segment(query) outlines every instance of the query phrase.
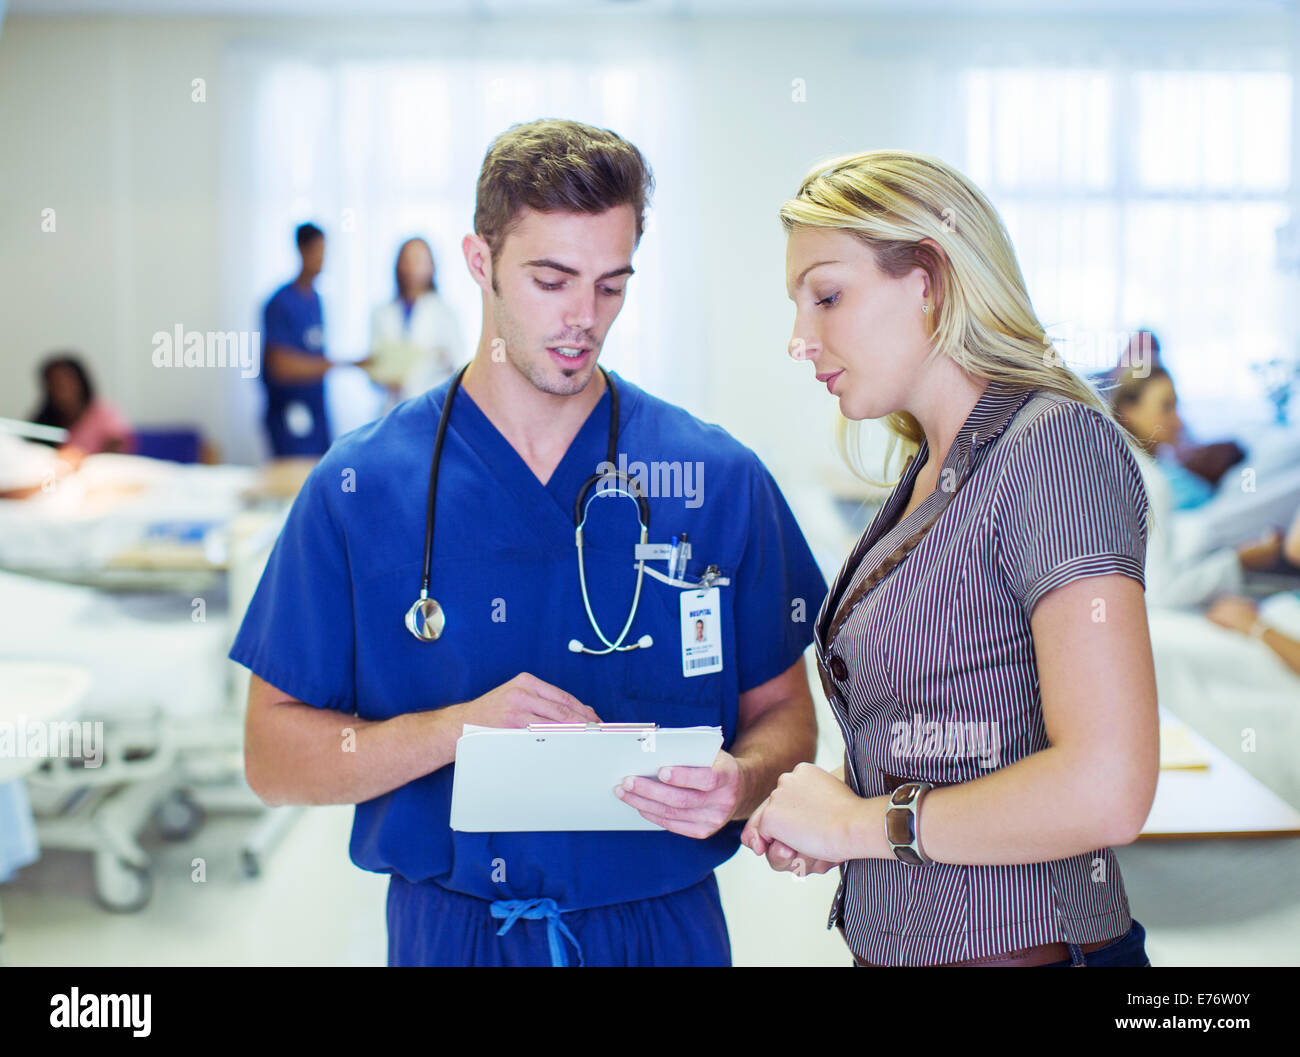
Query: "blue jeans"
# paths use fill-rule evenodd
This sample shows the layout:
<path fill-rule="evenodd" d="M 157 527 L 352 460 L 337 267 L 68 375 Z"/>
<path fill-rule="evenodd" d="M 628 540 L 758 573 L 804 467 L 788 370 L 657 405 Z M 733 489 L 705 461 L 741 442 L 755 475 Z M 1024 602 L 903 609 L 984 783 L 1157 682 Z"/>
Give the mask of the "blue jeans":
<path fill-rule="evenodd" d="M 1072 958 L 1039 967 L 1152 967 L 1145 951 L 1145 930 L 1136 919 L 1132 919 L 1132 925 L 1128 932 L 1102 947 L 1085 953 L 1076 944 L 1068 944 Z"/>

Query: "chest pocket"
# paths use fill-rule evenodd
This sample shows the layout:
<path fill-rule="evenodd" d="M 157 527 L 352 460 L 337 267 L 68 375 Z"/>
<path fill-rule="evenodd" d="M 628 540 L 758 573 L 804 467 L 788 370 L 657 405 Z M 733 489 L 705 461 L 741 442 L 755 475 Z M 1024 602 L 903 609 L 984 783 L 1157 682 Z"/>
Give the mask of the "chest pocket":
<path fill-rule="evenodd" d="M 630 652 L 624 659 L 624 695 L 631 709 L 646 713 L 640 718 L 665 726 L 722 725 L 726 688 L 734 677 L 734 649 L 729 594 L 731 586 L 720 587 L 723 667 L 721 671 L 688 677 L 684 675 L 682 666 L 681 589 L 664 584 L 647 576 L 643 586 L 640 606 L 630 639 L 649 633 L 655 641 L 651 647 Z M 688 571 L 686 579 L 698 579 Z"/>

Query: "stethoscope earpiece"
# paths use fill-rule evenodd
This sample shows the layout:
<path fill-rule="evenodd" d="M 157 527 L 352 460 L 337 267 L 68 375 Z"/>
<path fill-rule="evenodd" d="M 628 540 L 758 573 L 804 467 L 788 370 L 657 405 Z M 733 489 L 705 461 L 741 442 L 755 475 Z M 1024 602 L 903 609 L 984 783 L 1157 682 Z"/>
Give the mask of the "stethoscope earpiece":
<path fill-rule="evenodd" d="M 640 637 L 636 643 L 627 645 L 609 644 L 606 649 L 598 650 L 586 648 L 578 639 L 570 639 L 568 647 L 571 653 L 585 653 L 593 655 L 604 655 L 614 652 L 628 652 L 632 650 L 650 648 L 653 644 L 653 639 L 648 633 Z"/>

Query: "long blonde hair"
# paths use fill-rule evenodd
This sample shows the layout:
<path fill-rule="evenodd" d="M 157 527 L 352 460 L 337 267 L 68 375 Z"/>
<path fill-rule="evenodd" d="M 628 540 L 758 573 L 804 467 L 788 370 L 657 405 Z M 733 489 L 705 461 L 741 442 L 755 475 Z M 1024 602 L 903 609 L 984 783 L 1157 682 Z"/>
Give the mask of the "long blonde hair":
<path fill-rule="evenodd" d="M 871 247 L 879 269 L 895 279 L 920 266 L 927 272 L 934 302 L 928 316 L 933 355 L 946 355 L 973 377 L 1003 382 L 1015 388 L 1046 390 L 1088 405 L 1115 421 L 1108 404 L 1087 381 L 1066 366 L 1052 345 L 1034 311 L 1008 235 L 999 215 L 979 189 L 961 173 L 935 157 L 903 150 L 877 150 L 838 157 L 818 165 L 805 176 L 796 195 L 781 206 L 778 215 L 787 235 L 799 227 L 843 229 Z M 895 452 L 906 458 L 917 451 L 925 435 L 915 417 L 900 410 L 881 420 L 891 438 L 885 455 L 885 473 Z M 874 485 L 891 486 L 871 479 L 862 463 L 862 423 L 841 419 L 838 434 L 840 451 L 853 473 Z M 932 239 L 944 252 L 938 253 L 921 239 Z"/>

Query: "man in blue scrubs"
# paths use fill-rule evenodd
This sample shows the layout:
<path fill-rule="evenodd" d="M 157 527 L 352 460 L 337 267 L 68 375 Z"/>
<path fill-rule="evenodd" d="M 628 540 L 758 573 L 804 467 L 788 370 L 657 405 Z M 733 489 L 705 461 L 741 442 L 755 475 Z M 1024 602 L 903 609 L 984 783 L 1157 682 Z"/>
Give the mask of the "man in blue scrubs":
<path fill-rule="evenodd" d="M 301 265 L 299 276 L 276 290 L 263 309 L 264 369 L 262 375 L 266 392 L 265 424 L 273 457 L 322 455 L 332 443 L 325 401 L 324 376 L 335 364 L 325 357 L 321 300 L 313 285 L 323 266 L 325 238 L 321 229 L 309 223 L 298 226 L 296 236 Z"/>
<path fill-rule="evenodd" d="M 639 150 L 612 133 L 562 120 L 515 126 L 492 143 L 480 174 L 474 232 L 462 241 L 468 269 L 482 290 L 483 320 L 477 351 L 454 398 L 438 476 L 430 594 L 446 612 L 446 628 L 437 642 L 418 641 L 403 623 L 421 582 L 429 466 L 447 382 L 340 439 L 314 469 L 294 505 L 230 654 L 253 671 L 245 742 L 248 781 L 267 803 L 356 803 L 350 855 L 361 868 L 391 874 L 387 908 L 390 965 L 730 965 L 730 944 L 713 870 L 736 851 L 742 822 L 790 768 L 814 756 L 816 728 L 803 656 L 826 585 L 779 489 L 757 456 L 730 436 L 614 375 L 620 395 L 618 457 L 649 494 L 651 543 L 687 537 L 693 551 L 678 579 L 695 585 L 716 565 L 719 616 L 706 637 L 721 653 L 696 667 L 694 620 L 702 615 L 681 605 L 682 589 L 647 577 L 626 642 L 652 638 L 649 647 L 597 656 L 570 650 L 571 639 L 599 648 L 579 588 L 572 507 L 582 484 L 606 462 L 612 398 L 595 360 L 625 298 L 652 178 Z M 593 720 L 722 727 L 725 742 L 712 767 L 683 767 L 629 780 L 616 794 L 662 828 L 655 831 L 471 833 L 448 828 L 456 743 L 463 723 L 500 727 Z M 632 606 L 637 516 L 630 499 L 616 496 L 592 500 L 583 536 L 591 614 L 606 636 L 618 635 Z"/>

